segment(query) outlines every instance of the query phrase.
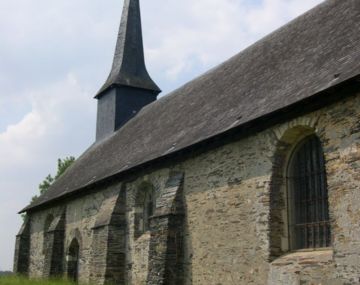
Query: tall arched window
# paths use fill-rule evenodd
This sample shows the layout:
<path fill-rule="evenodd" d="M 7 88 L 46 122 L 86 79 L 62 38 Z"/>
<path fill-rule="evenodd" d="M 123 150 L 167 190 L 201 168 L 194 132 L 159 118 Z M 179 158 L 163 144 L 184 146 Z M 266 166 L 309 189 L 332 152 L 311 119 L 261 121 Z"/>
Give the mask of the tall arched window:
<path fill-rule="evenodd" d="M 154 194 L 151 188 L 147 191 L 146 191 L 144 200 L 143 205 L 143 232 L 150 230 L 150 218 L 153 216 L 154 212 L 155 205 L 154 200 Z"/>
<path fill-rule="evenodd" d="M 293 153 L 289 166 L 288 172 L 288 176 L 289 221 L 290 245 L 291 250 L 322 248 L 331 246 L 331 233 L 329 219 L 329 214 L 328 195 L 325 166 L 323 151 L 320 141 L 315 135 L 311 135 L 300 142 Z"/>

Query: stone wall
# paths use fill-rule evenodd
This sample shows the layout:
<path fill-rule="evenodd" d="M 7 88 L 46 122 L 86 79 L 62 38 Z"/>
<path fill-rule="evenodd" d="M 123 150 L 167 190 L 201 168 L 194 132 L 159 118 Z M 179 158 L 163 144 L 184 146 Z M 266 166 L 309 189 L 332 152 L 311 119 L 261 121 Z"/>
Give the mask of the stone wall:
<path fill-rule="evenodd" d="M 165 188 L 165 184 L 169 174 L 169 170 L 162 170 L 140 177 L 132 182 L 128 183 L 126 188 L 127 200 L 127 222 L 128 226 L 127 231 L 127 248 L 128 252 L 127 256 L 128 280 L 129 284 L 137 284 L 141 285 L 146 284 L 149 266 L 149 254 L 151 234 L 147 232 L 139 236 L 136 232 L 135 226 L 136 208 L 136 198 L 138 189 L 140 189 L 146 184 L 151 185 L 154 189 L 156 200 L 158 200 L 161 194 L 161 190 Z"/>
<path fill-rule="evenodd" d="M 50 277 L 61 277 L 64 270 L 64 259 L 63 261 L 64 253 L 65 227 L 66 219 L 65 213 L 65 209 L 63 209 L 61 215 L 58 216 L 52 219 L 51 223 L 45 231 L 44 236 L 43 250 L 44 256 L 44 261 L 43 276 L 47 278 Z"/>
<path fill-rule="evenodd" d="M 184 165 L 185 173 L 185 180 L 184 185 L 186 210 L 186 249 L 185 262 L 190 267 L 186 270 L 192 273 L 187 276 L 187 284 L 207 284 L 211 285 L 226 284 L 263 284 L 267 277 L 268 265 L 267 261 L 269 244 L 268 237 L 269 189 L 272 155 L 274 148 L 273 142 L 274 138 L 271 132 L 265 132 L 260 134 L 212 151 L 190 160 Z"/>
<path fill-rule="evenodd" d="M 64 244 L 63 271 L 66 272 L 66 258 L 67 250 L 71 242 L 75 237 L 81 241 L 80 246 L 80 256 L 79 273 L 81 282 L 88 282 L 90 277 L 93 245 L 92 247 L 93 237 L 93 230 L 102 202 L 109 197 L 117 195 L 121 186 L 115 185 L 94 194 L 86 196 L 82 198 L 74 200 L 66 204 L 66 220 Z M 44 227 L 47 216 L 51 214 L 55 217 L 61 216 L 63 211 L 63 207 L 56 207 L 47 210 L 31 214 L 31 221 L 30 272 L 30 277 L 40 277 L 44 276 L 44 264 L 46 253 L 44 249 Z"/>
<path fill-rule="evenodd" d="M 223 146 L 163 169 L 146 170 L 130 180 L 122 181 L 97 193 L 80 198 L 66 204 L 65 252 L 77 229 L 81 237 L 80 279 L 85 282 L 92 279 L 102 285 L 112 275 L 120 276 L 117 284 L 187 284 L 222 285 L 260 284 L 278 285 L 301 284 L 360 284 L 360 227 L 358 221 L 360 217 L 360 122 L 360 95 L 303 116 L 243 139 Z M 284 170 L 294 145 L 306 135 L 314 133 L 318 136 L 323 146 L 327 172 L 333 247 L 322 252 L 317 251 L 289 253 L 286 213 L 286 187 Z M 135 199 L 138 190 L 145 182 L 155 188 L 157 207 L 150 231 L 137 236 L 135 229 L 136 206 Z M 60 213 L 61 207 L 31 214 L 31 251 L 30 270 L 31 276 L 38 276 L 42 273 L 44 256 L 41 252 L 44 221 L 50 212 L 55 216 Z M 174 221 L 170 219 L 172 212 L 161 212 L 162 202 L 172 195 L 168 183 L 173 173 L 183 173 L 182 185 L 176 188 L 176 193 L 182 193 L 181 200 L 183 216 L 179 215 Z M 168 265 L 174 264 L 180 269 L 176 274 L 184 277 L 177 280 L 166 277 Z M 113 236 L 123 238 L 109 258 L 111 232 Z M 108 268 L 101 268 L 101 264 L 119 264 Z M 104 202 L 110 198 L 117 202 L 110 204 Z M 154 278 L 157 269 L 161 278 Z M 111 218 L 115 215 L 121 218 L 116 221 Z M 119 207 L 119 200 L 126 203 Z M 114 225 L 120 227 L 117 231 L 113 229 Z M 116 274 L 110 271 L 120 268 Z M 125 196 L 119 199 L 119 193 Z"/>
<path fill-rule="evenodd" d="M 57 216 L 61 216 L 62 212 L 60 207 L 57 207 L 43 211 L 30 214 L 30 230 L 31 234 L 30 243 L 30 256 L 29 273 L 30 277 L 40 277 L 44 276 L 45 266 L 45 258 L 46 236 L 47 230 L 45 225 L 49 215 Z"/>

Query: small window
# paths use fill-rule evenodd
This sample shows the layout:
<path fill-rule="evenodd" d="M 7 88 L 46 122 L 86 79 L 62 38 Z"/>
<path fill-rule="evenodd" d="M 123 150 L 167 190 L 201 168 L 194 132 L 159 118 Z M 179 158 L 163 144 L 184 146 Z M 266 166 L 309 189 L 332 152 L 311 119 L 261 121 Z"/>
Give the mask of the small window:
<path fill-rule="evenodd" d="M 329 218 L 329 212 L 328 195 L 324 157 L 322 147 L 318 138 L 314 134 L 300 142 L 293 154 L 289 167 L 289 183 L 288 187 L 289 211 L 289 222 L 290 246 L 291 250 L 325 248 L 331 246 L 331 232 Z"/>
<path fill-rule="evenodd" d="M 135 237 L 138 237 L 144 233 L 150 230 L 151 218 L 154 214 L 156 208 L 156 204 L 155 193 L 154 188 L 149 184 L 143 184 L 139 189 L 136 196 L 135 207 Z"/>

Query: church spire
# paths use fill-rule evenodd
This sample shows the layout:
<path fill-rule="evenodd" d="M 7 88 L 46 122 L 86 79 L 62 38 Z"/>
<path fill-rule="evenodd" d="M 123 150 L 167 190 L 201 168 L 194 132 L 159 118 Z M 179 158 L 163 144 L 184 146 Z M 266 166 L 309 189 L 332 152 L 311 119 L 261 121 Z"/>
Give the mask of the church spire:
<path fill-rule="evenodd" d="M 97 94 L 95 98 L 102 96 L 104 92 L 114 86 L 125 86 L 146 89 L 158 93 L 162 92 L 151 78 L 148 73 L 145 65 L 142 34 L 140 7 L 139 0 L 124 0 L 124 4 L 120 26 L 112 68 L 107 80 Z"/>
<path fill-rule="evenodd" d="M 156 100 L 157 96 L 161 91 L 151 78 L 146 69 L 144 57 L 141 22 L 139 0 L 124 0 L 124 5 L 115 53 L 112 68 L 109 76 L 107 80 L 95 97 L 98 101 L 96 136 L 97 141 L 102 140 L 118 130 L 136 115 L 145 106 Z"/>

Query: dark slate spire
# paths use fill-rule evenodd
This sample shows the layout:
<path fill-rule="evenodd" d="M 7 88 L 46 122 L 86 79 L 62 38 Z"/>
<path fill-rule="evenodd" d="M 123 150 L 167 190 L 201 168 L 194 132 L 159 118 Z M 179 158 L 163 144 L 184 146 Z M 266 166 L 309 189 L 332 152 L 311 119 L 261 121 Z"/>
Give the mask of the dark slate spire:
<path fill-rule="evenodd" d="M 146 89 L 149 90 L 160 93 L 161 91 L 154 81 L 150 77 L 145 66 L 143 46 L 142 32 L 139 0 L 124 0 L 124 5 L 116 47 L 112 68 L 109 77 L 96 96 L 96 98 L 103 95 L 103 92 L 115 85 L 119 85 Z"/>
<path fill-rule="evenodd" d="M 144 57 L 141 22 L 139 0 L 124 0 L 124 5 L 113 64 L 109 77 L 103 86 L 95 97 L 98 101 L 97 127 L 96 134 L 96 139 L 100 140 L 108 136 L 123 126 L 128 121 L 132 118 L 145 106 L 156 100 L 157 96 L 161 91 L 151 78 L 146 69 Z"/>

